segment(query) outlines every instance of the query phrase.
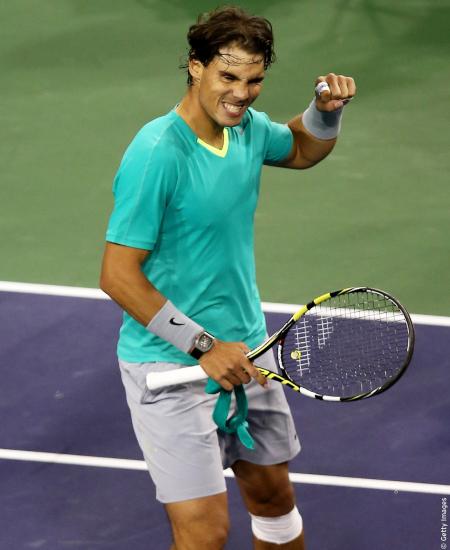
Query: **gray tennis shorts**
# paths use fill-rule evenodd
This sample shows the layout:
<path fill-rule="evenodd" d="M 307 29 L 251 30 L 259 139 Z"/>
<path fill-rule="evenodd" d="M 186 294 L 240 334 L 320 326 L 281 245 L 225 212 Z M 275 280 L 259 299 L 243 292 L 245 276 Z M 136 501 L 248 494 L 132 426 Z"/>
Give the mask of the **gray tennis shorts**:
<path fill-rule="evenodd" d="M 120 370 L 135 433 L 152 479 L 156 487 L 156 498 L 163 503 L 168 503 L 203 497 L 224 492 L 226 488 L 223 471 L 240 459 L 262 465 L 270 465 L 289 461 L 301 450 L 291 413 L 281 384 L 269 380 L 269 389 L 264 389 L 254 381 L 245 386 L 248 402 L 248 415 L 249 431 L 255 441 L 255 450 L 249 450 L 242 445 L 236 435 L 224 433 L 218 429 L 211 416 L 218 396 L 205 394 L 205 381 L 179 385 L 151 392 L 146 390 L 145 381 L 147 372 L 183 368 L 183 365 L 170 363 L 130 363 L 119 360 Z M 258 365 L 277 372 L 273 353 L 269 351 L 254 362 Z"/>

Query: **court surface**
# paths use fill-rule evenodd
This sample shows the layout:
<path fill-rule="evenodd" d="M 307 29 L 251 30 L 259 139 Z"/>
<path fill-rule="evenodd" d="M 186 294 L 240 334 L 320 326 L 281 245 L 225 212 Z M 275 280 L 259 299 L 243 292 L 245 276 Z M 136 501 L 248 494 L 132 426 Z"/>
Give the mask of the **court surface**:
<path fill-rule="evenodd" d="M 0 301 L 2 383 L 0 387 L 0 432 L 0 548 L 15 550 L 29 549 L 58 550 L 70 549 L 167 550 L 171 536 L 163 510 L 154 498 L 154 491 L 133 435 L 115 357 L 115 339 L 121 316 L 117 307 L 97 290 L 56 289 L 56 293 L 78 294 L 89 297 L 36 294 L 27 291 L 53 292 L 52 287 L 26 287 L 27 292 L 5 291 L 13 286 L 3 285 Z M 450 494 L 448 419 L 450 399 L 447 389 L 450 349 L 450 319 L 415 316 L 417 336 L 416 350 L 412 364 L 402 380 L 388 392 L 370 400 L 349 404 L 330 404 L 288 394 L 293 409 L 303 448 L 291 467 L 297 497 L 307 529 L 308 550 L 419 550 L 440 548 L 442 499 Z M 232 523 L 232 531 L 227 548 L 237 550 L 251 549 L 248 517 L 241 504 L 233 478 L 227 477 Z M 269 333 L 287 314 L 267 312 Z M 265 309 L 274 310 L 283 308 L 267 304 Z"/>

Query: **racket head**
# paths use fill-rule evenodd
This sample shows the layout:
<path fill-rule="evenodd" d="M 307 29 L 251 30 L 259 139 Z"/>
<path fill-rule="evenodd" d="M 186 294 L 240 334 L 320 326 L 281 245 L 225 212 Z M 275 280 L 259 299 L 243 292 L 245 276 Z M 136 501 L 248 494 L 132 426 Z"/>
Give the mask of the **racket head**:
<path fill-rule="evenodd" d="M 413 324 L 407 311 L 395 298 L 382 290 L 366 287 L 351 287 L 320 296 L 299 310 L 286 325 L 286 330 L 278 341 L 278 360 L 282 375 L 290 382 L 290 387 L 309 397 L 331 401 L 355 401 L 379 394 L 391 387 L 405 373 L 413 354 L 415 337 Z"/>

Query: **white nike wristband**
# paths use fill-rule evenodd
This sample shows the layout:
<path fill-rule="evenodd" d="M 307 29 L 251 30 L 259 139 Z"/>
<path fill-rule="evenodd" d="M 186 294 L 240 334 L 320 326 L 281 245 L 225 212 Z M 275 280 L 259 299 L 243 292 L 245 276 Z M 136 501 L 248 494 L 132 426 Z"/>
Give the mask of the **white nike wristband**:
<path fill-rule="evenodd" d="M 204 332 L 204 328 L 178 310 L 170 300 L 167 300 L 163 307 L 159 310 L 146 327 L 147 330 L 173 345 L 185 353 L 189 354 L 193 347 L 196 339 L 198 335 Z"/>
<path fill-rule="evenodd" d="M 336 138 L 340 132 L 343 107 L 337 110 L 330 112 L 319 111 L 316 106 L 316 101 L 315 98 L 304 112 L 302 116 L 302 122 L 305 128 L 315 137 L 321 140 L 328 140 Z"/>

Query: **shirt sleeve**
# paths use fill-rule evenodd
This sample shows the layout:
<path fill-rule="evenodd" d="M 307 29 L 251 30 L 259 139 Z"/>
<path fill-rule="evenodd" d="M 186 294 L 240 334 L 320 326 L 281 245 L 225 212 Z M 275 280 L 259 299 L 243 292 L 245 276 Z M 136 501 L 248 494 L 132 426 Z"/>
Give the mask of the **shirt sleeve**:
<path fill-rule="evenodd" d="M 293 143 L 293 136 L 291 131 L 287 124 L 282 124 L 274 122 L 270 119 L 266 113 L 255 111 L 253 110 L 253 115 L 255 123 L 258 128 L 258 134 L 262 131 L 265 136 L 264 164 L 275 164 L 281 162 L 288 156 L 292 149 Z"/>
<path fill-rule="evenodd" d="M 113 186 L 114 205 L 107 229 L 106 241 L 147 250 L 152 250 L 158 238 L 161 224 L 166 207 L 169 202 L 178 179 L 177 163 L 173 149 L 160 142 L 153 144 L 138 135 L 130 145 L 125 154 L 115 178 Z"/>

